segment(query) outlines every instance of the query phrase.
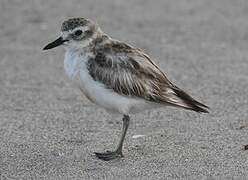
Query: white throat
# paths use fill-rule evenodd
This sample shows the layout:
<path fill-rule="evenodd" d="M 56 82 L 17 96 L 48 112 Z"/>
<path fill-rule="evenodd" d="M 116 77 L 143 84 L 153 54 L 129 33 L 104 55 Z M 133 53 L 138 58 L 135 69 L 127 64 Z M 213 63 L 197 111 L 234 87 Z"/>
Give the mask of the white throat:
<path fill-rule="evenodd" d="M 66 48 L 66 51 L 64 61 L 64 68 L 66 73 L 71 80 L 74 80 L 81 70 L 86 70 L 86 67 L 85 67 L 88 60 L 89 59 L 93 56 L 93 54 L 88 52 L 88 51 L 81 50 L 77 50 L 70 48 Z"/>

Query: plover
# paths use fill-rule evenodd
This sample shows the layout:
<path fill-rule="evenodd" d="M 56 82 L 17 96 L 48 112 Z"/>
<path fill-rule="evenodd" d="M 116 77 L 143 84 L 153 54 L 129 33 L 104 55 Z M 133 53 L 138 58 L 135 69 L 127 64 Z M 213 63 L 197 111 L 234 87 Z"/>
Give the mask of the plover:
<path fill-rule="evenodd" d="M 95 153 L 97 157 L 103 160 L 111 160 L 117 158 L 123 157 L 122 149 L 124 140 L 129 124 L 130 118 L 130 114 L 139 112 L 144 110 L 166 106 L 172 106 L 203 113 L 208 113 L 207 106 L 197 101 L 185 92 L 170 82 L 166 76 L 153 61 L 149 56 L 140 49 L 131 46 L 123 42 L 113 39 L 103 32 L 98 25 L 89 19 L 81 18 L 72 18 L 63 22 L 61 29 L 61 35 L 59 38 L 45 46 L 43 50 L 47 50 L 62 45 L 66 49 L 64 63 L 65 72 L 74 83 L 89 100 L 111 112 L 118 113 L 123 115 L 123 124 L 121 138 L 115 151 L 108 151 L 101 153 Z"/>

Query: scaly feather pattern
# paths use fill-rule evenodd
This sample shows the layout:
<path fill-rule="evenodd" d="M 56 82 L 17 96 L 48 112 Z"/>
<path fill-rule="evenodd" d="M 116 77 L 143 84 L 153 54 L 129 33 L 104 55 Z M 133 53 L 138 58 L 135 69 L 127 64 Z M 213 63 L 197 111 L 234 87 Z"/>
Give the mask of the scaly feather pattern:
<path fill-rule="evenodd" d="M 149 56 L 139 49 L 130 46 L 124 43 L 106 37 L 101 41 L 95 41 L 94 48 L 95 48 L 94 52 L 96 52 L 95 57 L 90 59 L 88 62 L 88 68 L 89 72 L 93 79 L 100 82 L 104 84 L 106 88 L 112 89 L 119 94 L 127 96 L 142 98 L 148 101 L 159 103 L 164 103 L 185 108 L 186 109 L 193 110 L 199 112 L 209 112 L 205 109 L 208 107 L 201 103 L 193 99 L 193 98 L 170 82 L 165 75 L 158 67 L 150 58 Z"/>

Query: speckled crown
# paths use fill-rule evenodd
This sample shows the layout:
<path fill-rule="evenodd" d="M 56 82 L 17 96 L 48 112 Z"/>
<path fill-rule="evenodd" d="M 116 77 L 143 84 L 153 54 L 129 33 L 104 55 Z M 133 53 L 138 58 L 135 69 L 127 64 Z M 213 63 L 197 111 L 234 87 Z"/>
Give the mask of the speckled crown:
<path fill-rule="evenodd" d="M 90 24 L 90 21 L 84 18 L 73 18 L 69 19 L 63 22 L 61 29 L 61 31 L 68 31 L 73 29 L 79 26 L 84 26 L 88 24 L 89 22 Z"/>

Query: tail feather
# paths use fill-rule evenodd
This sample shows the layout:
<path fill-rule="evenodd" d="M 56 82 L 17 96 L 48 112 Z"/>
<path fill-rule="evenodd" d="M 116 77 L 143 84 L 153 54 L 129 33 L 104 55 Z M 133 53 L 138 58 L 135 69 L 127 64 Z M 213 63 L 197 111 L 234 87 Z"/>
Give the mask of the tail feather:
<path fill-rule="evenodd" d="M 181 107 L 201 113 L 207 113 L 210 111 L 206 110 L 210 108 L 209 107 L 197 101 L 190 96 L 186 93 L 180 89 L 176 87 L 171 88 L 173 89 L 173 90 L 176 94 L 185 104 L 186 105 L 182 106 Z"/>

